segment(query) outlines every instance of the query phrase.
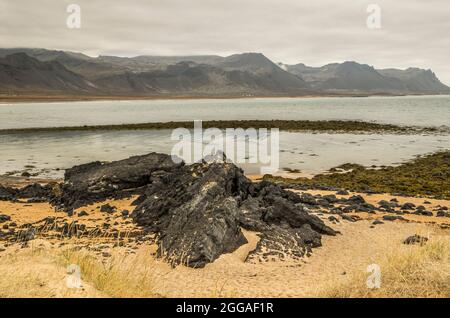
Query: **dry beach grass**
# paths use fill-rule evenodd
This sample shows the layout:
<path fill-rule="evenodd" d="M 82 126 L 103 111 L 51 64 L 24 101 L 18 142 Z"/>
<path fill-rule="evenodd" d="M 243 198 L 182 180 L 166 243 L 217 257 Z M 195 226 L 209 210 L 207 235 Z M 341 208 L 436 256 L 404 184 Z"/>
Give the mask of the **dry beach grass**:
<path fill-rule="evenodd" d="M 50 239 L 36 239 L 23 246 L 16 244 L 8 245 L 0 255 L 0 293 L 2 297 L 445 297 L 449 297 L 450 261 L 450 230 L 437 226 L 444 218 L 429 217 L 428 225 L 419 220 L 387 222 L 374 227 L 371 222 L 379 216 L 371 214 L 356 222 L 342 221 L 331 226 L 343 234 L 333 237 L 323 236 L 323 247 L 314 249 L 312 256 L 299 261 L 244 262 L 246 255 L 257 245 L 258 233 L 244 232 L 249 242 L 231 254 L 224 254 L 217 260 L 201 269 L 196 269 L 180 266 L 173 269 L 166 263 L 154 258 L 155 246 L 149 243 L 136 245 L 131 252 L 128 247 L 110 245 L 108 240 L 87 242 L 76 238 L 60 240 Z M 372 263 L 380 264 L 382 273 L 382 284 L 380 289 L 370 291 L 365 284 L 368 274 L 365 269 Z M 81 268 L 82 289 L 66 288 L 67 268 L 72 263 Z M 431 238 L 425 245 L 406 246 L 401 242 L 413 233 Z M 42 204 L 33 204 L 24 208 L 30 216 L 34 207 L 35 218 L 44 217 L 50 210 L 42 208 Z M 93 249 L 86 249 L 86 245 L 93 247 L 107 245 L 100 254 Z M 93 219 L 103 221 L 92 206 L 90 212 Z M 129 201 L 117 201 L 122 208 L 128 207 Z M 431 203 L 449 205 L 449 201 L 437 200 Z M 4 207 L 13 203 L 0 202 L 0 210 L 5 211 Z M 107 253 L 109 257 L 103 257 L 102 253 Z"/>
<path fill-rule="evenodd" d="M 381 271 L 381 287 L 372 289 L 366 287 L 367 273 L 361 272 L 355 273 L 343 282 L 332 281 L 328 287 L 318 295 L 328 297 L 368 297 L 401 298 L 411 297 L 416 298 L 433 298 L 437 297 L 450 298 L 450 246 L 449 237 L 444 237 L 432 238 L 428 243 L 423 246 L 397 246 L 390 251 L 382 261 L 380 265 Z"/>

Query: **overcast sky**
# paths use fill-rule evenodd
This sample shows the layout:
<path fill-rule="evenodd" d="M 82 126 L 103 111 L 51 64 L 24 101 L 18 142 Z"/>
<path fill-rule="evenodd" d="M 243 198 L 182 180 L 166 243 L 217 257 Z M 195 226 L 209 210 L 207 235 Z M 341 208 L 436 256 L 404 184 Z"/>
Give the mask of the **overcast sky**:
<path fill-rule="evenodd" d="M 450 85 L 450 0 L 347 0 L 343 1 L 331 0 L 129 0 L 38 0 L 0 0 L 0 47 L 37 47 L 78 51 L 93 56 L 101 54 L 106 55 L 132 56 L 145 54 L 156 55 L 181 55 L 212 54 L 225 55 L 244 52 L 261 52 L 274 61 L 292 64 L 301 62 L 313 66 L 348 60 L 353 60 L 380 68 L 394 67 L 405 68 L 412 66 L 432 69 L 445 84 Z M 67 7 L 71 2 L 81 6 L 81 29 L 70 29 L 66 27 Z M 370 29 L 366 26 L 367 6 L 376 2 L 381 8 L 381 29 Z"/>

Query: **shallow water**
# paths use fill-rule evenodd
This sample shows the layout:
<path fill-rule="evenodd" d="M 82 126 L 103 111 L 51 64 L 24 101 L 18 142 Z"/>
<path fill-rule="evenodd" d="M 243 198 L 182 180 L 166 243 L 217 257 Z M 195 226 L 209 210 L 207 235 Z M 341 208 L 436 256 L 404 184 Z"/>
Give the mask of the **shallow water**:
<path fill-rule="evenodd" d="M 123 159 L 133 155 L 145 154 L 153 151 L 157 152 L 170 153 L 175 142 L 170 139 L 171 131 L 167 130 L 160 131 L 127 131 L 89 132 L 37 133 L 26 133 L 10 135 L 0 135 L 0 174 L 28 168 L 31 173 L 38 172 L 39 176 L 58 177 L 63 175 L 63 169 L 96 160 L 107 161 Z M 306 174 L 315 174 L 347 162 L 356 163 L 368 166 L 375 165 L 394 165 L 413 158 L 418 154 L 422 154 L 450 148 L 450 136 L 418 135 L 368 135 L 300 133 L 280 132 L 280 172 L 285 168 L 299 169 Z M 260 174 L 260 165 L 244 163 L 239 165 L 249 174 Z"/>
<path fill-rule="evenodd" d="M 408 96 L 400 97 L 300 98 L 271 98 L 208 100 L 162 100 L 73 102 L 0 104 L 0 129 L 36 127 L 52 127 L 113 124 L 155 122 L 204 120 L 234 120 L 253 119 L 268 120 L 272 119 L 297 120 L 356 120 L 403 125 L 434 126 L 450 126 L 450 96 Z"/>
<path fill-rule="evenodd" d="M 73 126 L 150 122 L 185 121 L 197 119 L 210 120 L 257 119 L 340 120 L 359 120 L 404 125 L 427 126 L 450 126 L 450 96 L 414 96 L 407 97 L 331 98 L 280 98 L 213 100 L 165 100 L 32 103 L 0 104 L 0 129 L 11 128 Z M 26 169 L 41 176 L 61 177 L 65 168 L 95 160 L 108 161 L 126 158 L 132 155 L 146 154 L 152 151 L 170 153 L 175 142 L 170 139 L 171 130 L 155 131 L 44 132 L 40 133 L 0 134 L 0 174 Z M 299 169 L 306 174 L 315 174 L 347 162 L 367 165 L 393 165 L 410 159 L 417 155 L 450 148 L 450 136 L 416 135 L 386 135 L 319 134 L 280 132 L 280 173 L 284 168 Z M 258 164 L 241 164 L 247 173 L 260 173 Z"/>

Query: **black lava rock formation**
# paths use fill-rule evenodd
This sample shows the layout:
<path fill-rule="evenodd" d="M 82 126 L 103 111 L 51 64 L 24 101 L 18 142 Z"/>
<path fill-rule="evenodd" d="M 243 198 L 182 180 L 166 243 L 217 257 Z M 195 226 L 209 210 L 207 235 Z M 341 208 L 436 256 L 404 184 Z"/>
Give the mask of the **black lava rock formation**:
<path fill-rule="evenodd" d="M 268 182 L 253 183 L 245 177 L 242 170 L 230 163 L 200 163 L 189 166 L 184 166 L 148 185 L 147 189 L 131 216 L 136 223 L 145 227 L 148 232 L 158 233 L 158 256 L 163 257 L 174 265 L 183 264 L 193 267 L 202 267 L 218 258 L 221 254 L 231 252 L 247 242 L 240 228 L 258 232 L 261 238 L 255 250 L 248 255 L 248 260 L 256 259 L 265 260 L 273 256 L 284 258 L 285 256 L 299 257 L 310 253 L 312 247 L 321 246 L 321 234 L 336 235 L 335 231 L 328 227 L 317 217 L 308 213 L 301 203 L 302 199 L 295 193 L 283 190 L 278 186 Z"/>
<path fill-rule="evenodd" d="M 263 261 L 275 257 L 281 258 L 290 257 L 296 258 L 310 254 L 311 248 L 321 246 L 321 234 L 336 235 L 335 231 L 324 224 L 322 220 L 316 216 L 309 214 L 309 209 L 304 201 L 312 203 L 313 198 L 303 197 L 269 182 L 253 183 L 245 177 L 242 170 L 231 163 L 217 162 L 208 163 L 204 162 L 187 166 L 182 163 L 174 163 L 169 155 L 153 153 L 110 163 L 95 162 L 74 167 L 66 171 L 64 182 L 53 188 L 50 201 L 58 208 L 71 213 L 74 209 L 110 198 L 120 198 L 134 194 L 141 194 L 135 202 L 136 207 L 131 216 L 134 222 L 143 227 L 146 232 L 156 234 L 158 245 L 157 254 L 174 265 L 183 264 L 193 267 L 202 267 L 218 258 L 222 254 L 231 252 L 247 242 L 241 229 L 259 232 L 260 239 L 255 250 L 248 255 L 248 261 Z M 328 201 L 337 201 L 335 197 L 329 196 Z"/>
<path fill-rule="evenodd" d="M 183 164 L 175 164 L 170 156 L 165 154 L 151 153 L 147 155 L 131 157 L 127 159 L 108 163 L 103 163 L 98 161 L 73 167 L 73 168 L 66 170 L 64 183 L 60 184 L 60 188 L 51 200 L 54 205 L 64 210 L 68 211 L 96 202 L 101 201 L 107 198 L 117 198 L 129 195 L 136 192 L 140 188 L 148 184 L 153 182 L 161 176 L 169 173 L 179 168 Z"/>

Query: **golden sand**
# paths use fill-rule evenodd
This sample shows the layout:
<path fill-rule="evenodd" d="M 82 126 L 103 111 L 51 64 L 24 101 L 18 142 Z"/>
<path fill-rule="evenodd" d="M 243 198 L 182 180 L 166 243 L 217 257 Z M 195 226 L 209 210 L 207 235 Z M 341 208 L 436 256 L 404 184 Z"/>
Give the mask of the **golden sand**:
<path fill-rule="evenodd" d="M 54 238 L 33 240 L 25 247 L 14 244 L 8 245 L 0 255 L 0 296 L 53 297 L 206 297 L 312 297 L 326 293 L 332 283 L 344 282 L 354 275 L 365 273 L 367 266 L 374 263 L 381 264 L 391 251 L 400 251 L 418 247 L 405 246 L 402 242 L 406 237 L 417 234 L 433 239 L 450 237 L 450 230 L 440 228 L 437 224 L 448 222 L 448 218 L 429 217 L 405 214 L 404 218 L 410 222 L 398 221 L 373 226 L 371 220 L 381 218 L 383 214 L 356 213 L 362 220 L 355 222 L 341 221 L 334 225 L 327 220 L 329 213 L 320 217 L 341 234 L 336 236 L 322 236 L 322 246 L 313 250 L 312 256 L 299 260 L 282 260 L 260 263 L 245 262 L 246 257 L 255 247 L 259 239 L 258 233 L 243 231 L 249 243 L 229 254 L 222 255 L 219 259 L 201 269 L 196 269 L 180 266 L 173 269 L 168 264 L 154 258 L 155 244 L 151 242 L 132 242 L 123 246 L 116 246 L 109 240 L 97 238 L 90 241 L 78 239 L 64 239 L 64 245 Z M 114 226 L 124 231 L 136 229 L 136 225 L 121 217 L 120 211 L 127 208 L 131 213 L 134 207 L 130 205 L 133 199 L 102 202 L 78 209 L 71 218 L 62 212 L 57 212 L 47 203 L 26 204 L 0 201 L 0 214 L 7 214 L 18 224 L 37 222 L 48 216 L 53 216 L 68 221 L 76 220 L 89 226 L 99 226 L 105 222 L 118 222 Z M 67 277 L 66 266 L 75 263 L 82 267 L 83 289 L 68 289 L 65 283 Z M 450 201 L 418 198 L 396 197 L 400 204 L 406 202 L 423 205 L 429 210 L 438 205 L 450 207 Z M 360 194 L 370 203 L 374 204 L 381 200 L 390 200 L 394 196 Z M 99 207 L 107 202 L 118 208 L 112 215 L 100 212 Z M 306 191 L 313 194 L 335 194 L 327 191 Z M 87 211 L 88 216 L 78 217 L 77 212 Z M 442 274 L 444 280 L 449 278 L 449 272 Z M 109 253 L 111 257 L 104 257 L 102 253 Z M 76 251 L 70 248 L 80 246 Z M 423 204 L 426 199 L 431 204 Z"/>

